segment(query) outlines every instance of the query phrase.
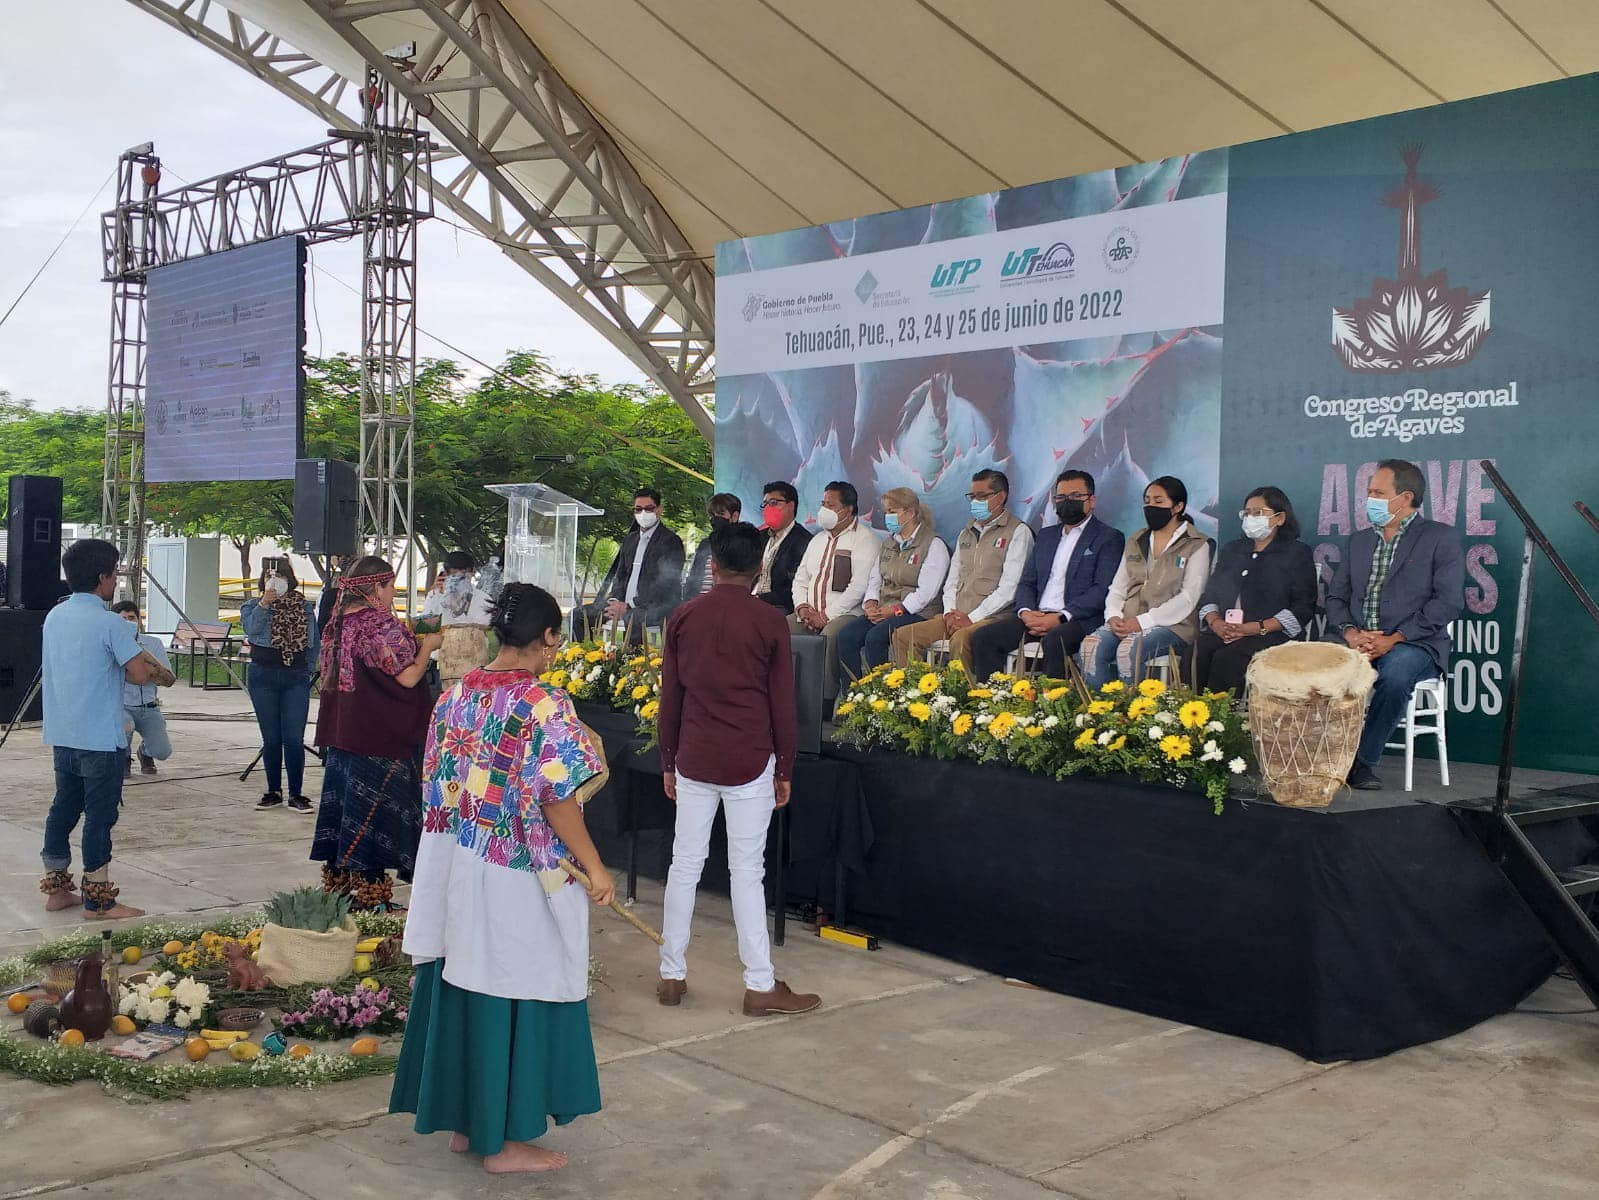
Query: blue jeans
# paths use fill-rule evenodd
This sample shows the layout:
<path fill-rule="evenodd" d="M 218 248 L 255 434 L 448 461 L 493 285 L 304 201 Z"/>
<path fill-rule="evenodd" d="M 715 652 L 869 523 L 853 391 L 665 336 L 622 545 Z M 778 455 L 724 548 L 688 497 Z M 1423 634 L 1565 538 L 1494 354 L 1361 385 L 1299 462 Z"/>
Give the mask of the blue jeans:
<path fill-rule="evenodd" d="M 875 624 L 867 617 L 861 616 L 839 630 L 836 639 L 840 690 L 847 690 L 847 680 L 861 676 L 864 671 L 889 662 L 891 636 L 894 630 L 922 619 L 918 614 L 907 613 L 899 616 L 890 616 Z"/>
<path fill-rule="evenodd" d="M 290 798 L 302 795 L 305 758 L 303 738 L 310 698 L 310 675 L 307 669 L 291 669 L 253 664 L 248 669 L 247 688 L 258 723 L 263 743 L 262 760 L 268 792 L 281 793 L 283 767 L 287 768 Z"/>
<path fill-rule="evenodd" d="M 1403 716 L 1416 683 L 1440 676 L 1440 671 L 1425 649 L 1405 643 L 1400 643 L 1373 663 L 1377 676 L 1366 714 L 1357 756 L 1358 761 L 1369 767 L 1375 767 L 1381 759 L 1384 748 Z"/>
<path fill-rule="evenodd" d="M 111 830 L 117 822 L 122 799 L 124 752 L 83 750 L 58 746 L 53 749 L 56 792 L 45 822 L 42 862 L 47 871 L 68 870 L 72 861 L 69 837 L 82 818 L 82 863 L 85 874 L 108 866 L 112 856 Z"/>
<path fill-rule="evenodd" d="M 163 761 L 171 757 L 172 747 L 164 717 L 159 707 L 149 706 L 125 708 L 126 721 L 141 738 L 139 757 Z M 126 757 L 131 756 L 133 749 L 133 740 L 130 733 Z"/>
<path fill-rule="evenodd" d="M 1187 655 L 1190 646 L 1171 629 L 1159 627 L 1120 639 L 1105 624 L 1084 640 L 1078 656 L 1086 681 L 1093 690 L 1119 677 L 1127 683 L 1147 676 L 1153 663 L 1166 657 L 1168 652 L 1175 651 L 1180 661 Z M 1132 660 L 1136 648 L 1138 661 Z"/>

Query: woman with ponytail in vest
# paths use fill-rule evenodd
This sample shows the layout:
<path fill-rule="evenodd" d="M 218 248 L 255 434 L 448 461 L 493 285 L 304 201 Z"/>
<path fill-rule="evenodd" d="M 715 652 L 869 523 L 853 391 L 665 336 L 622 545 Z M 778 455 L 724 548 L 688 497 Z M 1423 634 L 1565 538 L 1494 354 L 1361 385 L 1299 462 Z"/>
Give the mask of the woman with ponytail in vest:
<path fill-rule="evenodd" d="M 889 661 L 892 632 L 899 627 L 936 616 L 943 610 L 941 594 L 950 561 L 949 549 L 936 534 L 931 512 L 909 488 L 895 487 L 882 495 L 881 501 L 887 535 L 881 543 L 877 559 L 871 566 L 864 602 L 864 614 L 840 630 L 837 637 L 841 690 L 846 690 L 843 681 L 856 678 L 868 670 Z"/>
<path fill-rule="evenodd" d="M 349 895 L 354 908 L 370 910 L 392 909 L 392 869 L 407 883 L 411 878 L 422 825 L 421 753 L 434 698 L 422 682 L 432 653 L 443 643 L 440 632 L 417 636 L 394 615 L 395 573 L 381 557 L 369 556 L 359 559 L 339 581 L 339 598 L 321 647 L 321 687 L 316 744 L 325 749 L 323 791 L 310 858 L 323 864 L 324 889 Z"/>
<path fill-rule="evenodd" d="M 1147 485 L 1143 499 L 1146 526 L 1127 541 L 1123 557 L 1106 599 L 1107 623 L 1083 641 L 1079 658 L 1089 685 L 1095 689 L 1112 680 L 1136 681 L 1149 674 L 1152 664 L 1174 652 L 1180 661 L 1187 658 L 1197 630 L 1196 610 L 1209 576 L 1211 553 L 1209 540 L 1197 530 L 1187 512 L 1187 489 L 1180 479 L 1163 475 Z"/>

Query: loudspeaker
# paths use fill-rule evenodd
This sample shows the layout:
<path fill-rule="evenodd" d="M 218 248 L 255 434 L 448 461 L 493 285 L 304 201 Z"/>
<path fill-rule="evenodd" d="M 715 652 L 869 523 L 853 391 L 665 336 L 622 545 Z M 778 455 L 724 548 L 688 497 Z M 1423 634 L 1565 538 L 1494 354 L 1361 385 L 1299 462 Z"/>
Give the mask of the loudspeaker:
<path fill-rule="evenodd" d="M 11 475 L 9 481 L 9 507 L 7 553 L 7 603 L 13 608 L 44 610 L 53 606 L 61 594 L 61 522 L 63 502 L 63 481 L 57 476 Z"/>
<path fill-rule="evenodd" d="M 42 651 L 42 631 L 47 611 L 7 609 L 0 611 L 0 731 L 16 717 L 18 708 L 39 671 Z M 18 719 L 24 721 L 42 720 L 42 692 Z"/>
<path fill-rule="evenodd" d="M 292 547 L 296 553 L 338 556 L 358 554 L 359 478 L 354 464 L 334 459 L 301 459 L 296 461 Z"/>

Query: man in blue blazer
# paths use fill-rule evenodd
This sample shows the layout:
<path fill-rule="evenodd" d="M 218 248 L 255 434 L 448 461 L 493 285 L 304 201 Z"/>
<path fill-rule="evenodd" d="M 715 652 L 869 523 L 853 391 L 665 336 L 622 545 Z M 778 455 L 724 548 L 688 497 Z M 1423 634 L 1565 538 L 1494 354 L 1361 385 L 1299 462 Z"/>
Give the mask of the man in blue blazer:
<path fill-rule="evenodd" d="M 1426 483 L 1420 468 L 1409 461 L 1393 459 L 1380 462 L 1369 486 L 1365 512 L 1372 527 L 1353 534 L 1326 596 L 1327 635 L 1369 656 L 1378 675 L 1367 711 L 1357 757 L 1348 777 L 1350 787 L 1373 791 L 1383 786 L 1375 768 L 1419 681 L 1446 676 L 1451 643 L 1447 625 L 1460 615 L 1465 597 L 1462 544 L 1456 528 L 1419 516 Z"/>
<path fill-rule="evenodd" d="M 1040 639 L 1043 649 L 1042 670 L 1047 676 L 1064 677 L 1067 657 L 1075 654 L 1084 638 L 1102 623 L 1107 593 L 1122 559 L 1124 534 L 1093 517 L 1095 481 L 1086 471 L 1068 470 L 1059 475 L 1054 488 L 1054 507 L 1061 524 L 1041 528 L 1017 589 L 1013 615 L 978 629 L 971 637 L 972 677 L 981 680 L 1001 669 L 1006 656 L 1017 648 L 1024 635 Z"/>

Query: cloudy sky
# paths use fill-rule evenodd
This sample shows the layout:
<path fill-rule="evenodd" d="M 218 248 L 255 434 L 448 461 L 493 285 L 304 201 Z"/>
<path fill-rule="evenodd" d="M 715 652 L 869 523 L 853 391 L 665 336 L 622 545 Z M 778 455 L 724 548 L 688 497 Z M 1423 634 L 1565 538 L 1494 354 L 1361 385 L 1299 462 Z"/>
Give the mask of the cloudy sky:
<path fill-rule="evenodd" d="M 193 181 L 325 140 L 327 127 L 318 118 L 212 53 L 120 0 L 57 0 L 35 5 L 2 0 L 6 19 L 0 29 L 0 310 L 4 313 L 104 181 L 85 218 L 0 330 L 0 388 L 52 407 L 104 404 L 110 288 L 100 280 L 98 214 L 112 204 L 113 184 L 105 180 L 123 149 L 152 140 L 168 177 Z M 538 349 L 562 369 L 597 374 L 607 381 L 642 380 L 636 368 L 568 308 L 482 239 L 436 220 L 423 226 L 419 257 L 419 325 L 492 364 L 511 349 Z M 359 299 L 315 269 L 308 274 L 307 351 L 313 354 L 359 349 Z M 312 264 L 353 286 L 359 286 L 359 245 L 330 244 L 311 248 Z M 419 339 L 419 354 L 448 357 L 449 351 L 425 335 Z"/>

